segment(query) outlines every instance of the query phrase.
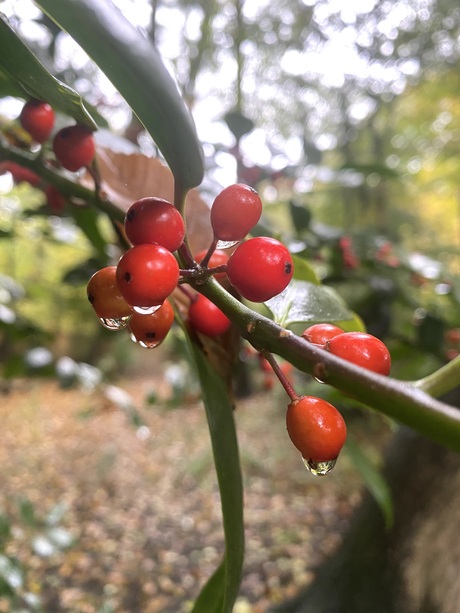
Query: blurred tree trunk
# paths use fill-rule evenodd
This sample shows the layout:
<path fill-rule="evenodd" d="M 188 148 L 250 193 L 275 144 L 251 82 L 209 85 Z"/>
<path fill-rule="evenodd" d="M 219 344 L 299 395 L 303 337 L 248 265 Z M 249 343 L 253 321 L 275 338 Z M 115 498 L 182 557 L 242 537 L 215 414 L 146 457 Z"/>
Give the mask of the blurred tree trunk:
<path fill-rule="evenodd" d="M 395 521 L 392 530 L 386 530 L 382 514 L 371 496 L 366 496 L 358 509 L 338 551 L 318 569 L 314 582 L 292 600 L 272 609 L 273 612 L 287 613 L 457 613 L 460 609 L 460 540 L 456 529 L 460 511 L 460 455 L 438 445 L 405 428 L 401 428 L 388 448 L 385 461 L 385 474 L 392 491 Z M 459 394 L 457 390 L 455 399 L 446 400 L 458 406 Z"/>

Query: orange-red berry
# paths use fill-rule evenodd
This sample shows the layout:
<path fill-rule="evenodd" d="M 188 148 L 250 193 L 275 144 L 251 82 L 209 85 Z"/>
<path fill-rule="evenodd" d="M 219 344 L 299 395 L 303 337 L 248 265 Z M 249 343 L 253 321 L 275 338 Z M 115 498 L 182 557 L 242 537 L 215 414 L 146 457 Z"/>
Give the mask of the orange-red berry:
<path fill-rule="evenodd" d="M 51 106 L 47 103 L 43 101 L 35 99 L 30 99 L 23 107 L 19 119 L 21 124 L 25 131 L 29 133 L 35 142 L 42 144 L 49 138 L 53 129 L 55 120 L 55 115 Z"/>
<path fill-rule="evenodd" d="M 310 396 L 301 396 L 291 402 L 288 406 L 286 416 L 286 427 L 292 442 L 306 460 L 317 462 L 328 462 L 337 458 L 346 440 L 346 424 L 341 414 L 333 405 L 322 399 Z"/>
<path fill-rule="evenodd" d="M 326 349 L 336 356 L 369 370 L 384 375 L 388 375 L 391 367 L 391 357 L 388 349 L 384 343 L 376 337 L 366 333 L 360 332 L 346 332 L 330 339 L 326 344 Z"/>

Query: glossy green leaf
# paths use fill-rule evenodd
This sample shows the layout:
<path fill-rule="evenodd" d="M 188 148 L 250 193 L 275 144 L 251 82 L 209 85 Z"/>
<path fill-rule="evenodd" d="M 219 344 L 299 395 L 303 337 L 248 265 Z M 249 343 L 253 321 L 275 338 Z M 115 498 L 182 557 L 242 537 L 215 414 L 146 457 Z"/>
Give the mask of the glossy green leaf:
<path fill-rule="evenodd" d="M 298 323 L 333 322 L 352 319 L 352 314 L 338 294 L 330 287 L 293 279 L 284 291 L 265 303 L 273 315 L 276 322 L 285 327 Z"/>
<path fill-rule="evenodd" d="M 224 560 L 205 586 L 193 609 L 193 613 L 231 613 L 240 585 L 244 555 L 243 490 L 238 446 L 232 407 L 226 383 L 215 370 L 196 344 L 189 340 L 189 345 L 201 385 L 210 433 L 221 499 L 226 551 Z"/>
<path fill-rule="evenodd" d="M 96 130 L 97 125 L 84 105 L 81 97 L 72 89 L 51 75 L 43 65 L 16 34 L 7 21 L 0 15 L 0 83 L 12 95 L 17 95 L 21 92 L 24 97 L 34 97 L 48 102 L 55 109 L 75 118 L 75 120 Z"/>
<path fill-rule="evenodd" d="M 123 16 L 122 12 L 109 0 L 36 0 L 36 4 L 77 41 L 116 87 L 155 141 L 170 167 L 178 184 L 185 190 L 200 184 L 204 176 L 202 152 L 191 116 L 171 76 L 166 69 L 157 51 L 151 42 Z"/>
<path fill-rule="evenodd" d="M 336 325 L 341 328 L 346 332 L 356 332 L 354 331 L 362 332 L 366 332 L 366 327 L 363 321 L 359 315 L 354 312 L 350 312 L 351 319 L 340 321 L 332 322 Z"/>
<path fill-rule="evenodd" d="M 391 528 L 393 521 L 393 506 L 391 492 L 388 484 L 381 472 L 372 462 L 368 456 L 349 434 L 348 434 L 345 449 L 347 454 L 355 467 L 361 475 L 366 486 L 380 507 L 385 519 L 387 528 Z"/>

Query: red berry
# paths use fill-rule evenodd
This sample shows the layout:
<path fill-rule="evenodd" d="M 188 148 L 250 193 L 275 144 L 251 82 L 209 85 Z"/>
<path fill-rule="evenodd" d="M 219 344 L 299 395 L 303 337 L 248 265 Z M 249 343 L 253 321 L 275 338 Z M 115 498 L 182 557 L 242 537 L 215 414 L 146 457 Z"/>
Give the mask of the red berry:
<path fill-rule="evenodd" d="M 66 202 L 65 198 L 62 194 L 56 187 L 52 185 L 48 185 L 44 190 L 46 197 L 47 203 L 52 212 L 56 214 L 60 214 L 63 210 Z"/>
<path fill-rule="evenodd" d="M 319 323 L 308 327 L 309 328 L 305 329 L 301 336 L 308 341 L 315 344 L 324 346 L 326 342 L 335 336 L 344 332 L 341 328 L 332 324 L 326 323 Z"/>
<path fill-rule="evenodd" d="M 158 346 L 165 338 L 172 326 L 174 319 L 174 310 L 169 301 L 165 300 L 159 309 L 152 313 L 142 314 L 135 312 L 130 319 L 128 327 L 136 341 L 146 348 L 153 348 Z"/>
<path fill-rule="evenodd" d="M 21 124 L 25 131 L 30 134 L 34 141 L 41 144 L 48 139 L 54 127 L 55 115 L 53 109 L 48 103 L 35 99 L 31 99 L 23 106 L 19 119 Z"/>
<path fill-rule="evenodd" d="M 369 334 L 360 332 L 346 332 L 331 338 L 326 344 L 326 349 L 337 356 L 369 370 L 384 375 L 388 375 L 391 367 L 391 358 L 388 350 L 384 343 L 377 338 Z"/>
<path fill-rule="evenodd" d="M 65 169 L 74 172 L 82 168 L 90 165 L 94 158 L 95 154 L 95 144 L 92 132 L 88 127 L 79 124 L 66 127 L 61 129 L 56 135 L 53 141 L 53 150 L 57 159 Z"/>
<path fill-rule="evenodd" d="M 252 188 L 243 184 L 235 184 L 229 186 L 220 192 L 214 201 L 211 210 L 211 224 L 214 232 L 214 236 L 220 240 L 227 241 L 238 241 L 243 239 L 259 220 L 262 212 L 262 202 L 257 192 Z"/>
<path fill-rule="evenodd" d="M 445 340 L 450 343 L 455 344 L 455 345 L 460 344 L 460 329 L 458 328 L 454 328 L 446 331 L 445 336 Z"/>
<path fill-rule="evenodd" d="M 282 292 L 289 283 L 293 275 L 293 263 L 290 253 L 284 245 L 275 239 L 264 237 L 257 237 L 248 240 L 238 246 L 229 259 L 227 265 L 227 275 L 232 286 L 245 298 L 254 302 L 263 302 Z"/>
<path fill-rule="evenodd" d="M 117 281 L 121 292 L 127 303 L 134 307 L 150 307 L 160 305 L 173 291 L 176 287 L 179 279 L 179 265 L 171 252 L 160 245 L 152 243 L 147 243 L 131 247 L 121 258 L 117 267 Z"/>
<path fill-rule="evenodd" d="M 125 219 L 125 231 L 128 239 L 134 245 L 146 243 L 158 243 L 167 249 L 172 252 L 177 250 L 183 242 L 185 234 L 185 226 L 183 218 L 177 208 L 172 204 L 166 200 L 154 197 L 145 197 L 133 203 L 128 210 Z"/>
<path fill-rule="evenodd" d="M 92 306 L 99 318 L 116 320 L 132 315 L 132 308 L 125 301 L 118 287 L 116 279 L 116 266 L 109 266 L 99 270 L 92 275 L 87 285 L 87 296 Z"/>
<path fill-rule="evenodd" d="M 229 258 L 228 254 L 222 250 L 216 249 L 213 253 L 208 263 L 208 268 L 214 268 L 219 266 L 226 265 Z M 195 262 L 201 263 L 207 252 L 206 248 L 195 255 Z M 216 280 L 222 279 L 227 277 L 226 272 L 221 272 L 214 275 Z"/>
<path fill-rule="evenodd" d="M 189 308 L 188 315 L 190 323 L 193 329 L 207 336 L 214 337 L 225 333 L 230 328 L 231 322 L 223 312 L 211 301 L 199 293 L 191 302 Z"/>
<path fill-rule="evenodd" d="M 4 174 L 6 172 L 10 173 L 15 183 L 18 184 L 22 182 L 26 182 L 35 187 L 41 183 L 41 179 L 36 173 L 29 169 L 14 162 L 5 161 L 0 163 L 0 174 Z"/>
<path fill-rule="evenodd" d="M 346 424 L 341 414 L 333 405 L 322 399 L 309 396 L 302 396 L 288 404 L 286 416 L 286 422 L 287 430 L 292 442 L 305 459 L 317 462 L 327 462 L 337 458 L 346 440 Z"/>

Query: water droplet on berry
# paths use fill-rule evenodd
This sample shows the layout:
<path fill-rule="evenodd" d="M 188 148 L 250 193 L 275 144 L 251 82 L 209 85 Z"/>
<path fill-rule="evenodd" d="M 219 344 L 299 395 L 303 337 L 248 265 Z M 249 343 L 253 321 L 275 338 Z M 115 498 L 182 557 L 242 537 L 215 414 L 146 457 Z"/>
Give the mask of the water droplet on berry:
<path fill-rule="evenodd" d="M 307 468 L 313 475 L 318 476 L 324 476 L 330 473 L 334 467 L 337 461 L 337 458 L 327 461 L 319 462 L 309 459 L 302 458 L 303 462 Z"/>
<path fill-rule="evenodd" d="M 218 240 L 216 247 L 216 249 L 225 249 L 230 248 L 240 243 L 241 242 L 240 240 L 234 241 L 228 241 Z"/>
<path fill-rule="evenodd" d="M 149 307 L 140 307 L 134 306 L 133 309 L 136 313 L 143 315 L 147 315 L 155 313 L 158 309 L 160 309 L 162 305 L 160 304 L 161 305 L 157 305 Z"/>
<path fill-rule="evenodd" d="M 152 340 L 139 340 L 131 333 L 130 337 L 132 341 L 140 346 L 140 347 L 148 349 L 152 349 L 157 347 L 161 344 L 162 340 L 158 341 Z"/>
<path fill-rule="evenodd" d="M 320 379 L 319 378 L 315 376 L 314 378 L 317 383 L 324 384 L 325 382 Z"/>
<path fill-rule="evenodd" d="M 130 316 L 119 318 L 99 318 L 102 325 L 106 328 L 113 331 L 117 331 L 126 328 L 130 319 Z"/>

